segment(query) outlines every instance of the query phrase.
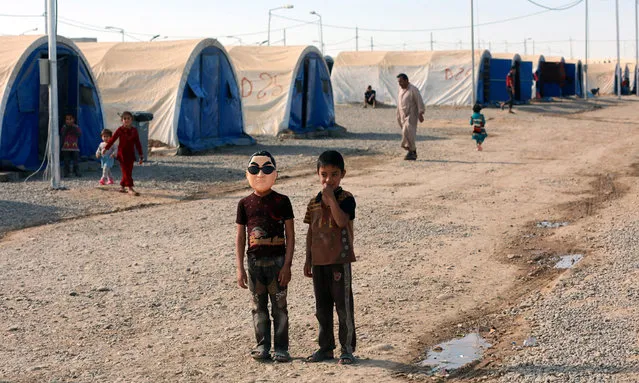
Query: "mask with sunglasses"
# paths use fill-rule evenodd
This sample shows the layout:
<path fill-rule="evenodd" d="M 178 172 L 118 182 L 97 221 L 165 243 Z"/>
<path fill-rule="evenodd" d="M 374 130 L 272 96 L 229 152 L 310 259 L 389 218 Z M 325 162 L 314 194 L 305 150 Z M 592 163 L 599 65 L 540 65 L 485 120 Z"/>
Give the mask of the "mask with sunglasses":
<path fill-rule="evenodd" d="M 255 156 L 251 158 L 249 166 L 247 167 L 246 174 L 247 179 L 250 185 L 258 194 L 267 193 L 273 186 L 277 177 L 277 169 L 272 165 L 271 160 L 268 156 Z"/>

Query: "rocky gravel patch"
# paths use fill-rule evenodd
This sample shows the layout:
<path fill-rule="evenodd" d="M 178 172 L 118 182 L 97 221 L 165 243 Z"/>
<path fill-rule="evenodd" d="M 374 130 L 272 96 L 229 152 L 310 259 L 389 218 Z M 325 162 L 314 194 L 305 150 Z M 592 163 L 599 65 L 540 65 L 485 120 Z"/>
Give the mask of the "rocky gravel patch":
<path fill-rule="evenodd" d="M 554 289 L 545 297 L 531 297 L 525 307 L 532 328 L 531 335 L 537 339 L 537 347 L 523 347 L 515 356 L 505 361 L 499 372 L 503 375 L 498 382 L 636 382 L 639 375 L 639 323 L 635 320 L 639 314 L 639 288 L 636 283 L 639 272 L 639 220 L 625 226 L 611 230 L 601 239 L 606 257 L 599 262 L 577 266 L 562 277 Z"/>

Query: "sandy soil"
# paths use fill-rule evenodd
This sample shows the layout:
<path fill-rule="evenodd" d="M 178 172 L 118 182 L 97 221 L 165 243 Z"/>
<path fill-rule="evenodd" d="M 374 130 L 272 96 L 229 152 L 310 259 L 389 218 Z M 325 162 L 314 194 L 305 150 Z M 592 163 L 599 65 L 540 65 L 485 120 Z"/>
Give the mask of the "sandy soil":
<path fill-rule="evenodd" d="M 306 364 L 302 359 L 315 349 L 316 325 L 311 281 L 302 275 L 305 227 L 302 223 L 306 200 L 318 191 L 311 156 L 340 140 L 304 140 L 299 152 L 306 157 L 279 179 L 275 189 L 291 197 L 296 215 L 297 248 L 289 294 L 291 353 L 295 360 L 288 364 L 258 363 L 247 357 L 253 343 L 248 292 L 236 287 L 233 255 L 234 221 L 237 201 L 249 192 L 241 179 L 205 187 L 188 199 L 175 199 L 142 187 L 143 195 L 137 203 L 123 197 L 121 204 L 125 211 L 94 215 L 11 232 L 0 243 L 0 380 L 10 382 L 162 382 L 362 381 L 389 382 L 428 378 L 413 364 L 427 348 L 454 335 L 478 329 L 495 345 L 477 369 L 456 378 L 462 380 L 483 380 L 482 368 L 497 365 L 512 352 L 509 343 L 527 334 L 525 321 L 506 312 L 531 294 L 549 290 L 562 273 L 552 269 L 552 257 L 576 250 L 586 253 L 586 261 L 602 256 L 595 239 L 621 211 L 619 201 L 636 194 L 638 136 L 634 131 L 639 112 L 637 101 L 601 99 L 596 109 L 576 101 L 520 107 L 513 116 L 494 109 L 486 109 L 488 136 L 483 153 L 474 151 L 466 118 L 429 119 L 419 129 L 418 162 L 403 161 L 392 109 L 338 108 L 338 115 L 356 116 L 357 125 L 345 126 L 349 131 L 366 132 L 367 126 L 390 120 L 385 132 L 366 139 L 377 142 L 363 150 L 349 152 L 344 185 L 358 200 L 355 247 L 358 261 L 353 268 L 359 364 L 341 367 L 335 363 Z M 534 227 L 541 220 L 569 221 L 569 226 L 551 230 Z M 103 190 L 85 190 L 71 194 L 78 199 L 104 195 Z"/>

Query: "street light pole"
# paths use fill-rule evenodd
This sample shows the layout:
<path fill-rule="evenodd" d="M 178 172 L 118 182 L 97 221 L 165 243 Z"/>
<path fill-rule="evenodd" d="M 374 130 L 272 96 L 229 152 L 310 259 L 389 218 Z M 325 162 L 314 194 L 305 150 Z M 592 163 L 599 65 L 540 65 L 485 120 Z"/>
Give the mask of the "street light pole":
<path fill-rule="evenodd" d="M 621 76 L 622 74 L 620 62 L 620 48 L 619 25 L 619 2 L 620 1 L 616 0 L 616 23 L 617 45 L 617 67 L 619 68 L 619 72 L 617 75 L 617 87 L 618 99 L 621 99 Z"/>
<path fill-rule="evenodd" d="M 324 51 L 323 34 L 322 18 L 320 14 L 315 11 L 311 11 L 310 14 L 318 16 L 319 20 L 320 38 L 320 42 L 322 55 L 324 55 Z"/>
<path fill-rule="evenodd" d="M 106 26 L 105 29 L 115 30 L 120 31 L 120 32 L 122 35 L 122 42 L 126 41 L 125 40 L 125 30 L 122 28 L 110 26 Z"/>
<path fill-rule="evenodd" d="M 240 46 L 242 45 L 242 41 L 241 38 L 234 36 L 230 35 L 225 37 L 230 38 L 232 38 L 238 40 Z"/>
<path fill-rule="evenodd" d="M 588 69 L 588 40 L 589 36 L 588 29 L 588 0 L 585 0 L 585 64 L 583 69 L 584 73 L 584 99 L 588 100 L 588 75 L 587 77 Z"/>
<path fill-rule="evenodd" d="M 474 105 L 476 101 L 475 77 L 475 62 L 474 39 L 474 10 L 473 8 L 474 4 L 473 0 L 470 1 L 471 9 L 471 45 L 472 67 L 472 104 Z"/>
<path fill-rule="evenodd" d="M 38 30 L 37 26 L 36 28 L 33 28 L 25 31 L 19 34 L 20 36 L 24 35 L 29 32 L 37 31 Z"/>
<path fill-rule="evenodd" d="M 270 45 L 271 37 L 270 39 L 271 15 L 272 11 L 282 9 L 290 9 L 294 8 L 294 6 L 289 4 L 283 6 L 270 9 L 269 8 L 268 15 L 268 27 L 267 38 L 268 46 L 270 46 Z"/>

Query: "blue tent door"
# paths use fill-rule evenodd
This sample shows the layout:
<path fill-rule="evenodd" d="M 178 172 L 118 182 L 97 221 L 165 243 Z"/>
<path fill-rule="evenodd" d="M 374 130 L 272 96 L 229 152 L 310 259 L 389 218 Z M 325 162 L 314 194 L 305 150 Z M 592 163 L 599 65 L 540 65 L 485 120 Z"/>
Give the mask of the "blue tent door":
<path fill-rule="evenodd" d="M 216 54 L 203 54 L 201 66 L 201 88 L 207 96 L 201 100 L 201 121 L 199 138 L 203 139 L 217 137 L 219 136 L 220 84 L 220 56 Z"/>
<path fill-rule="evenodd" d="M 483 100 L 492 103 L 505 101 L 509 98 L 505 82 L 513 60 L 503 59 L 491 59 L 490 62 L 489 73 L 490 77 L 489 96 L 490 100 Z"/>
<path fill-rule="evenodd" d="M 532 62 L 524 61 L 519 63 L 519 87 L 520 89 L 518 101 L 523 102 L 528 102 L 532 97 L 533 76 L 532 69 Z"/>

